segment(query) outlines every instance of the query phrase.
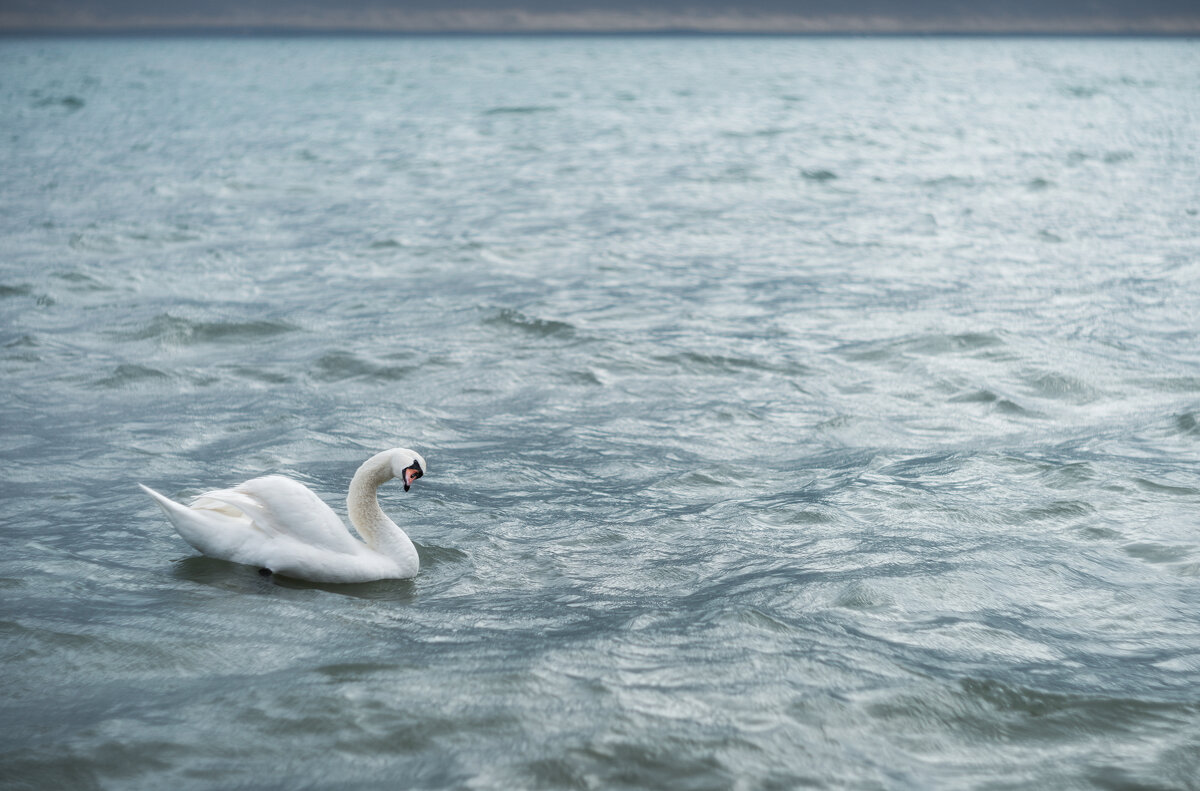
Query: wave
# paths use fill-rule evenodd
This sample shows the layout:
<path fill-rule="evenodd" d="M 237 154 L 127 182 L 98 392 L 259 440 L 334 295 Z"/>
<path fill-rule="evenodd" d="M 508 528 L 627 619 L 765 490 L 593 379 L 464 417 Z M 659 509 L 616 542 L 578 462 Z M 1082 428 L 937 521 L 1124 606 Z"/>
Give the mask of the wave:
<path fill-rule="evenodd" d="M 68 271 L 54 274 L 53 277 L 65 283 L 71 291 L 90 292 L 110 291 L 114 290 L 113 286 L 107 284 L 92 275 L 79 271 Z"/>
<path fill-rule="evenodd" d="M 1007 723 L 1013 730 L 1033 736 L 1049 732 L 1059 732 L 1063 735 L 1076 734 L 1082 731 L 1119 733 L 1137 731 L 1139 720 L 1153 720 L 1164 725 L 1176 716 L 1190 717 L 1200 712 L 1196 705 L 1144 699 L 1071 692 L 1049 692 L 987 679 L 965 678 L 960 683 L 962 699 L 969 703 L 978 705 L 985 711 L 1018 715 L 1021 719 Z"/>
<path fill-rule="evenodd" d="M 505 308 L 483 320 L 485 323 L 494 326 L 517 330 L 534 335 L 545 337 L 570 337 L 576 334 L 576 328 L 569 323 L 557 320 L 545 319 L 528 315 L 518 310 Z"/>
<path fill-rule="evenodd" d="M 82 109 L 86 104 L 85 100 L 79 97 L 72 95 L 63 96 L 45 97 L 35 102 L 33 106 L 37 108 L 60 108 L 72 112 Z"/>
<path fill-rule="evenodd" d="M 116 367 L 112 374 L 95 382 L 96 385 L 103 388 L 116 389 L 153 381 L 161 381 L 169 379 L 170 375 L 155 368 L 134 364 L 121 364 Z"/>
<path fill-rule="evenodd" d="M 1032 370 L 1021 373 L 1020 377 L 1031 395 L 1056 400 L 1062 400 L 1074 403 L 1088 403 L 1098 396 L 1096 389 L 1074 377 L 1052 371 Z"/>
<path fill-rule="evenodd" d="M 1187 436 L 1196 436 L 1200 435 L 1200 423 L 1195 412 L 1186 412 L 1178 415 L 1174 419 L 1174 424 L 1175 432 Z"/>
<path fill-rule="evenodd" d="M 33 290 L 31 286 L 26 284 L 12 285 L 0 284 L 0 298 L 16 297 L 21 296 L 29 296 L 33 294 Z"/>
<path fill-rule="evenodd" d="M 500 106 L 491 108 L 484 112 L 484 116 L 507 115 L 525 115 L 548 112 L 553 112 L 558 109 L 552 106 L 530 105 L 528 106 Z"/>
<path fill-rule="evenodd" d="M 757 371 L 798 377 L 811 375 L 812 369 L 801 363 L 787 360 L 777 361 L 731 355 L 713 354 L 691 351 L 683 351 L 672 354 L 653 357 L 656 362 L 674 365 L 695 372 L 721 372 L 730 373 L 734 372 Z"/>
<path fill-rule="evenodd" d="M 1003 397 L 988 389 L 982 389 L 948 398 L 947 403 L 985 404 L 990 406 L 993 411 L 1006 415 L 1039 416 L 1039 413 L 1029 410 L 1010 399 Z"/>
<path fill-rule="evenodd" d="M 418 370 L 418 366 L 393 365 L 379 364 L 349 352 L 338 351 L 325 354 L 315 362 L 312 372 L 315 379 L 328 382 L 352 379 L 372 379 L 384 381 L 397 381 L 403 379 Z"/>
<path fill-rule="evenodd" d="M 1131 557 L 1153 564 L 1177 564 L 1187 560 L 1194 555 L 1195 546 L 1184 546 L 1168 545 L 1151 542 L 1137 542 L 1123 546 L 1122 551 Z"/>
<path fill-rule="evenodd" d="M 1072 740 L 1084 735 L 1142 733 L 1187 722 L 1200 712 L 1200 707 L 1193 704 L 1137 698 L 1073 692 L 1050 692 L 987 678 L 966 677 L 953 686 L 919 694 L 905 693 L 869 707 L 870 713 L 886 721 L 900 721 L 919 728 L 948 728 L 970 739 L 992 740 L 999 735 L 1012 739 L 1038 742 Z"/>
<path fill-rule="evenodd" d="M 886 340 L 845 344 L 835 351 L 850 360 L 871 361 L 886 360 L 905 354 L 914 354 L 926 356 L 974 352 L 1006 345 L 1005 338 L 1000 334 L 992 332 L 968 332 L 953 334 L 924 334 Z"/>
<path fill-rule="evenodd" d="M 213 343 L 246 343 L 295 331 L 296 327 L 286 322 L 266 320 L 244 322 L 230 321 L 197 321 L 165 313 L 157 316 L 144 328 L 132 332 L 114 333 L 117 338 L 136 341 L 151 340 L 167 345 L 187 345 Z"/>

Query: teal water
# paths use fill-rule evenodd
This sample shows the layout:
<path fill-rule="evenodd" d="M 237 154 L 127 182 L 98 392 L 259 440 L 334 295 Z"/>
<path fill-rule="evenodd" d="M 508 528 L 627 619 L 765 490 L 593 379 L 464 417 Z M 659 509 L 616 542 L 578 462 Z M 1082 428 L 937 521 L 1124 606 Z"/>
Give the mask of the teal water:
<path fill-rule="evenodd" d="M 0 40 L 0 649 L 0 773 L 7 788 L 1200 789 L 1200 51 L 1195 42 L 1105 39 L 317 38 L 309 39 Z M 180 499 L 270 472 L 299 478 L 344 514 L 345 485 L 362 459 L 394 444 L 420 449 L 431 470 L 409 493 L 385 488 L 382 504 L 419 544 L 424 568 L 415 580 L 340 587 L 260 578 L 254 569 L 197 557 L 134 484 L 143 482 Z"/>

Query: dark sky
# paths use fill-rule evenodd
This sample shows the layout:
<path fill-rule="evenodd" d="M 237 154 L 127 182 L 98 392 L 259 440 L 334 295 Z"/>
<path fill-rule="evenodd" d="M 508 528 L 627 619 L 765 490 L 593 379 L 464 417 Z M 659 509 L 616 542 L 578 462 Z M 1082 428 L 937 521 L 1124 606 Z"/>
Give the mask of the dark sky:
<path fill-rule="evenodd" d="M 579 25 L 622 27 L 615 19 L 641 20 L 642 27 L 687 25 L 687 20 L 698 20 L 694 27 L 704 29 L 704 20 L 766 17 L 799 20 L 852 20 L 864 30 L 923 29 L 971 30 L 974 26 L 985 32 L 1000 27 L 1058 30 L 1071 27 L 1099 32 L 1191 32 L 1200 31 L 1200 0 L 742 0 L 736 3 L 729 0 L 193 0 L 184 3 L 167 0 L 0 0 L 0 29 L 75 27 L 83 28 L 201 26 L 282 27 L 396 29 L 412 26 L 471 27 L 473 19 L 479 26 L 550 27 L 570 16 L 593 20 Z M 523 21 L 497 16 L 508 11 L 524 12 Z"/>

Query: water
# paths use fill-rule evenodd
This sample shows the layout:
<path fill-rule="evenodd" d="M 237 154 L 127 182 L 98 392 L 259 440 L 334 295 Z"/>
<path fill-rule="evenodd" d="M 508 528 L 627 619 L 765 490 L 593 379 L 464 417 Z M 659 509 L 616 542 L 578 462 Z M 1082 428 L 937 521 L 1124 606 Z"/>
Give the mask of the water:
<path fill-rule="evenodd" d="M 396 38 L 0 41 L 0 292 L 3 645 L 0 769 L 8 788 L 753 789 L 1200 788 L 1200 79 L 1200 51 L 1192 41 L 966 39 Z M 179 499 L 272 471 L 301 479 L 341 511 L 347 481 L 363 458 L 393 444 L 421 449 L 432 468 L 407 496 L 393 483 L 382 502 L 419 544 L 424 566 L 416 580 L 338 587 L 260 578 L 253 569 L 197 557 L 134 484 L 143 481 Z"/>

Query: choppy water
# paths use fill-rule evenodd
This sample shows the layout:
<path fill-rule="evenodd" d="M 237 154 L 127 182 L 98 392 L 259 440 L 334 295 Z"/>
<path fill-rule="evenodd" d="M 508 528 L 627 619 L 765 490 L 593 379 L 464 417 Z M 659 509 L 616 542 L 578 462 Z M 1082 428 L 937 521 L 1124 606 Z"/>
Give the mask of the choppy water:
<path fill-rule="evenodd" d="M 3 505 L 0 771 L 11 788 L 694 788 L 1200 788 L 1200 49 L 1191 40 L 405 39 L 0 41 L 0 393 Z M 422 450 L 432 470 L 409 494 L 386 489 L 384 505 L 420 544 L 424 567 L 416 581 L 340 587 L 260 579 L 253 569 L 196 557 L 133 484 L 142 481 L 180 498 L 270 471 L 294 475 L 341 510 L 346 482 L 367 455 L 397 443 Z"/>

